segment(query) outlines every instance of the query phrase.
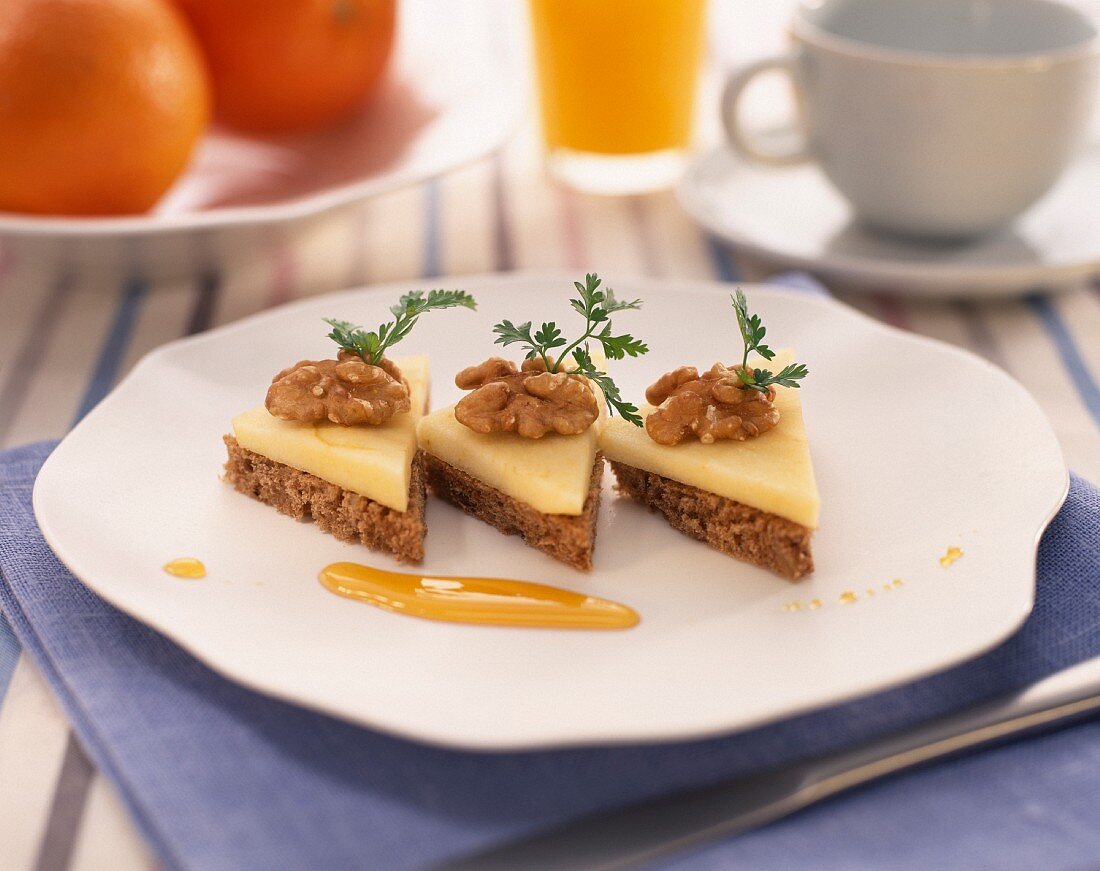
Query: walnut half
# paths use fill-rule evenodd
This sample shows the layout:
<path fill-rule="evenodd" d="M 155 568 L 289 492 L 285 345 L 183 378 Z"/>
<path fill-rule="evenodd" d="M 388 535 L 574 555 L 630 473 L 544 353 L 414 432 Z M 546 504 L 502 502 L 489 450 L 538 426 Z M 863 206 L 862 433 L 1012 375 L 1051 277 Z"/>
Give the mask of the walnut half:
<path fill-rule="evenodd" d="M 265 404 L 271 415 L 285 420 L 306 421 L 328 420 L 345 426 L 382 424 L 397 414 L 409 411 L 411 406 L 409 388 L 399 369 L 393 362 L 383 358 L 377 366 L 363 361 L 359 356 L 342 350 L 337 360 L 301 361 L 276 375 L 267 393 Z"/>
<path fill-rule="evenodd" d="M 548 432 L 571 436 L 585 431 L 598 418 L 599 406 L 594 392 L 586 377 L 573 373 L 548 373 L 545 363 L 539 358 L 525 360 L 520 370 L 510 361 L 494 356 L 478 366 L 465 368 L 456 375 L 455 382 L 459 388 L 473 391 L 461 399 L 455 408 L 456 420 L 478 433 L 515 432 L 526 438 L 540 438 Z"/>
<path fill-rule="evenodd" d="M 757 436 L 774 427 L 779 422 L 779 410 L 774 406 L 775 390 L 769 386 L 767 393 L 743 387 L 739 375 L 740 366 L 729 368 L 717 362 L 710 370 L 700 375 L 695 367 L 684 366 L 665 374 L 646 390 L 646 400 L 659 407 L 646 418 L 646 431 L 653 440 L 664 445 L 675 445 L 693 436 L 706 445 L 719 440 L 743 440 Z"/>

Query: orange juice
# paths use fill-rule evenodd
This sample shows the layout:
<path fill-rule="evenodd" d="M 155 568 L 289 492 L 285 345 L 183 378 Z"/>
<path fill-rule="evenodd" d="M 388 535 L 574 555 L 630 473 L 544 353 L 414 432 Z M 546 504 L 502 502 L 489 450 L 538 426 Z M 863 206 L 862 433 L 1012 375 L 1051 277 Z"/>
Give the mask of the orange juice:
<path fill-rule="evenodd" d="M 634 155 L 686 148 L 691 134 L 694 94 L 702 44 L 705 0 L 530 0 L 543 130 L 548 147 L 604 155 Z"/>

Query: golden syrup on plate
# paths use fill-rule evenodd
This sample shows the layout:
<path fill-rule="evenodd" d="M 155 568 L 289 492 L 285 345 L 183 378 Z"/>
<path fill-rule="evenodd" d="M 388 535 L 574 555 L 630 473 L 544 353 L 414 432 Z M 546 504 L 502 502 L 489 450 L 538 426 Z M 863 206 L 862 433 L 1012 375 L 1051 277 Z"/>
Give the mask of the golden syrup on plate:
<path fill-rule="evenodd" d="M 199 560 L 194 558 L 186 557 L 172 560 L 163 566 L 163 570 L 167 573 L 176 577 L 191 579 L 199 579 L 206 576 L 206 566 Z"/>
<path fill-rule="evenodd" d="M 962 557 L 964 553 L 962 549 L 956 546 L 950 546 L 947 550 L 943 557 L 941 557 L 939 561 L 941 566 L 948 569 L 952 564 Z"/>
<path fill-rule="evenodd" d="M 639 623 L 639 615 L 627 606 L 574 591 L 536 583 L 507 579 L 446 576 L 388 571 L 350 562 L 338 562 L 326 566 L 319 575 L 320 582 L 331 592 L 394 612 L 440 621 L 530 627 L 592 629 L 626 629 Z"/>
<path fill-rule="evenodd" d="M 803 610 L 818 610 L 824 607 L 833 607 L 832 605 L 828 605 L 820 598 L 813 598 L 806 602 L 798 601 L 791 601 L 781 605 L 781 610 L 786 613 L 791 613 Z M 852 590 L 845 590 L 838 595 L 837 604 L 842 605 L 849 605 L 858 603 L 863 599 L 869 599 L 876 596 L 876 587 L 866 587 L 862 594 Z M 904 582 L 898 577 L 889 582 L 881 584 L 881 590 L 891 592 L 902 587 Z"/>

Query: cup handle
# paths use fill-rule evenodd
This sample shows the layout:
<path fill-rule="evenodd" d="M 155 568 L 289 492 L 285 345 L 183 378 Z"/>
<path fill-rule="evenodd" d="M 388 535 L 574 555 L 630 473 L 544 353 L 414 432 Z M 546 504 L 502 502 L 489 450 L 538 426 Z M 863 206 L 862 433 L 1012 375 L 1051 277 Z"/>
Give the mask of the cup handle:
<path fill-rule="evenodd" d="M 741 97 L 752 80 L 762 73 L 779 70 L 790 76 L 794 85 L 794 58 L 788 55 L 766 58 L 748 65 L 730 75 L 723 92 L 721 104 L 721 114 L 727 137 L 734 149 L 745 158 L 760 163 L 780 166 L 801 163 L 811 159 L 805 137 L 799 146 L 787 152 L 777 152 L 760 147 L 742 128 L 738 113 Z"/>

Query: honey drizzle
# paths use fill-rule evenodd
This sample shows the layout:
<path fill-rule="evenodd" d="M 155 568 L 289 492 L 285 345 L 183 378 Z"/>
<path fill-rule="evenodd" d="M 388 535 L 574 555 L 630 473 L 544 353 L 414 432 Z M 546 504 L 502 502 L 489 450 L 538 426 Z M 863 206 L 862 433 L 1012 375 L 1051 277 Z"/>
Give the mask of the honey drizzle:
<path fill-rule="evenodd" d="M 438 621 L 548 628 L 604 629 L 626 629 L 639 623 L 639 614 L 625 605 L 557 587 L 510 579 L 446 576 L 388 571 L 350 562 L 338 562 L 326 566 L 319 575 L 320 583 L 333 593 L 394 612 Z"/>
<path fill-rule="evenodd" d="M 794 613 L 804 610 L 818 610 L 826 605 L 820 598 L 814 598 L 806 602 L 798 600 L 789 601 L 781 605 L 781 610 L 786 613 Z M 861 598 L 859 594 L 853 590 L 845 590 L 838 595 L 837 604 L 844 605 L 856 604 Z M 898 589 L 905 583 L 899 578 L 895 578 L 891 582 L 883 583 L 881 589 L 888 592 Z M 875 587 L 867 587 L 864 592 L 863 597 L 870 598 L 874 596 L 876 592 Z"/>
<path fill-rule="evenodd" d="M 190 579 L 200 579 L 206 577 L 206 569 L 204 564 L 199 559 L 187 557 L 171 560 L 162 567 L 165 572 L 175 577 Z"/>
<path fill-rule="evenodd" d="M 965 554 L 962 549 L 956 546 L 950 546 L 945 553 L 939 560 L 940 564 L 943 568 L 948 568 Z"/>
<path fill-rule="evenodd" d="M 811 610 L 816 610 L 822 607 L 823 603 L 821 599 L 815 598 L 806 603 L 796 600 L 783 603 L 780 609 L 787 614 L 801 611 L 805 608 Z M 965 554 L 961 547 L 949 546 L 944 556 L 939 559 L 941 567 L 948 568 Z M 849 605 L 857 603 L 861 597 L 855 590 L 845 590 L 840 593 L 837 600 L 838 604 Z M 880 585 L 881 591 L 890 592 L 900 589 L 905 585 L 902 578 L 895 578 Z M 877 590 L 872 586 L 867 586 L 862 594 L 863 598 L 870 598 L 875 596 Z"/>

